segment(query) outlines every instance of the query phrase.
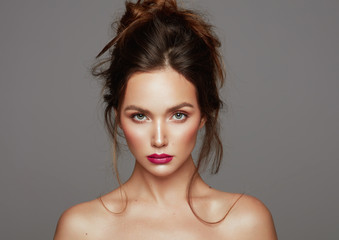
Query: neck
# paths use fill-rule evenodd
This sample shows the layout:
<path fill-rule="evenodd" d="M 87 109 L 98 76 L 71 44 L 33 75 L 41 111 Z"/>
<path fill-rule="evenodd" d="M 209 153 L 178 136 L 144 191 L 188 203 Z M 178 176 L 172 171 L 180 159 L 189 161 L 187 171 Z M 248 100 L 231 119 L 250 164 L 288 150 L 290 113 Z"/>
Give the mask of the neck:
<path fill-rule="evenodd" d="M 130 178 L 124 186 L 126 190 L 130 200 L 136 199 L 154 202 L 158 204 L 163 204 L 167 205 L 184 201 L 186 201 L 188 188 L 193 175 L 196 170 L 194 163 L 191 156 L 182 166 L 171 174 L 164 176 L 158 176 L 153 174 L 149 172 L 144 168 L 137 162 L 136 162 L 134 170 Z M 198 174 L 195 178 L 193 183 L 195 184 L 202 181 Z"/>

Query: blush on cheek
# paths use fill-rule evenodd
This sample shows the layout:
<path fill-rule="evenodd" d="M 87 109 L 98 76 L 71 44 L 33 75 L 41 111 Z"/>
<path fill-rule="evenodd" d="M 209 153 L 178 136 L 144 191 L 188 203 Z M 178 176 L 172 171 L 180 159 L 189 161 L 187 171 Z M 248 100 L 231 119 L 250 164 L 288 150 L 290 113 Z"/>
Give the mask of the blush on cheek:
<path fill-rule="evenodd" d="M 134 153 L 135 150 L 137 150 L 138 145 L 140 149 L 141 144 L 146 141 L 146 136 L 144 132 L 139 129 L 135 127 L 133 127 L 126 125 L 128 126 L 123 126 L 122 129 L 124 133 L 126 141 L 132 153 Z"/>
<path fill-rule="evenodd" d="M 192 150 L 192 152 L 195 145 L 197 136 L 197 135 L 199 128 L 198 126 L 186 126 L 185 128 L 181 129 L 177 129 L 176 132 L 177 144 L 179 144 L 187 149 L 187 148 Z"/>

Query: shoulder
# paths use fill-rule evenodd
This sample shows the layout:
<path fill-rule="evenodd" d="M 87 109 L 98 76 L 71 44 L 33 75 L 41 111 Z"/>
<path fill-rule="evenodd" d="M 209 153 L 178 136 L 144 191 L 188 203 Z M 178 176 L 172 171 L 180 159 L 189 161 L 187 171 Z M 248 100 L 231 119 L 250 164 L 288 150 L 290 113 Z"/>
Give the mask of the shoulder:
<path fill-rule="evenodd" d="M 54 240 L 71 239 L 84 239 L 94 226 L 96 221 L 102 210 L 100 207 L 100 203 L 98 199 L 96 199 L 91 201 L 78 204 L 66 210 L 61 216 L 58 222 L 54 238 Z"/>
<path fill-rule="evenodd" d="M 227 221 L 232 227 L 232 232 L 240 239 L 249 239 L 253 240 L 257 239 L 264 240 L 272 240 L 277 239 L 276 233 L 273 221 L 272 216 L 268 208 L 258 199 L 254 197 L 248 195 L 244 195 L 234 194 L 240 197 L 235 197 L 236 202 L 230 211 Z"/>

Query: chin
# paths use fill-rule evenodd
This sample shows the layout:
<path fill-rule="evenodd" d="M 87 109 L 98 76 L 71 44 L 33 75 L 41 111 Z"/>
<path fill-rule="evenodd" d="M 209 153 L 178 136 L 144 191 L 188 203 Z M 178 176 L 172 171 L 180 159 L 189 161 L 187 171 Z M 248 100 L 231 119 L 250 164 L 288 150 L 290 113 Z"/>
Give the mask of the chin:
<path fill-rule="evenodd" d="M 148 173 L 156 177 L 162 178 L 166 178 L 171 176 L 177 172 L 178 170 L 179 169 L 174 169 L 173 166 L 165 165 L 156 165 L 154 166 L 150 167 L 152 168 L 145 169 Z"/>

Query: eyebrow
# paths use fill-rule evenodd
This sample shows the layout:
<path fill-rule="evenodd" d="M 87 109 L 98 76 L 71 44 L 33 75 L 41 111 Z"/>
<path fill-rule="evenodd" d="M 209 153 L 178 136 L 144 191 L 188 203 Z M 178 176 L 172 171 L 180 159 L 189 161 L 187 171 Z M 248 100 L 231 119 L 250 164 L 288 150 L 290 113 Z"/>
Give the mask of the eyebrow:
<path fill-rule="evenodd" d="M 181 103 L 172 107 L 169 108 L 165 111 L 170 112 L 172 112 L 181 108 L 186 107 L 194 108 L 195 107 L 191 104 L 186 102 L 182 102 L 184 103 Z M 146 109 L 144 109 L 135 105 L 131 105 L 127 106 L 124 110 L 124 111 L 133 110 L 139 111 L 147 114 L 150 114 L 150 111 Z"/>

